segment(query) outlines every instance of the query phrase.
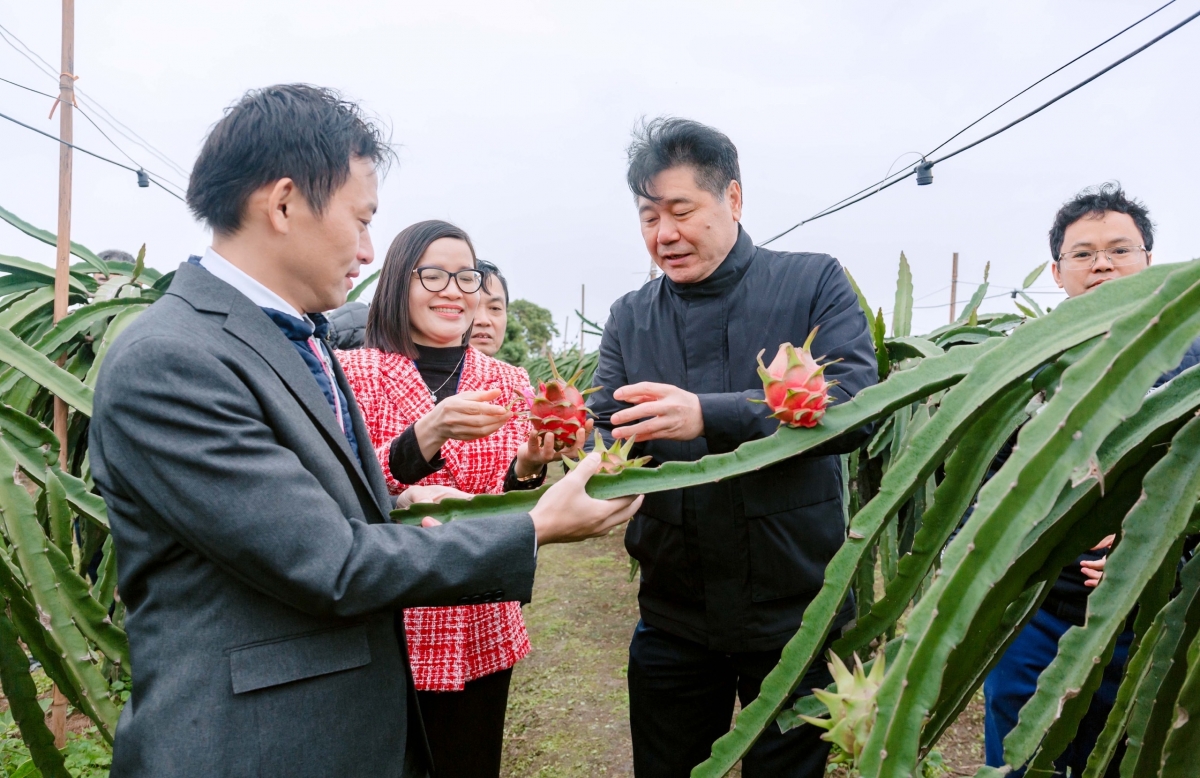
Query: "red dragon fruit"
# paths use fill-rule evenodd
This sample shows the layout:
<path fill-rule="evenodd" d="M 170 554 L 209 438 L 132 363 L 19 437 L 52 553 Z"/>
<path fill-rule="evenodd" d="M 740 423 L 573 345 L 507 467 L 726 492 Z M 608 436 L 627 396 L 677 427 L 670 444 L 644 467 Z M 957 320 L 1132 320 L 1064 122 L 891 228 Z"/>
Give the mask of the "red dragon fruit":
<path fill-rule="evenodd" d="M 585 405 L 585 396 L 601 388 L 594 387 L 582 392 L 574 385 L 584 371 L 579 369 L 569 380 L 564 380 L 558 371 L 551 356 L 549 361 L 554 378 L 550 381 L 540 383 L 536 394 L 530 389 L 525 389 L 525 395 L 531 406 L 530 420 L 534 429 L 539 435 L 549 431 L 554 437 L 556 450 L 562 450 L 574 444 L 577 433 L 585 426 L 587 414 L 591 412 Z"/>
<path fill-rule="evenodd" d="M 763 351 L 758 354 L 758 372 L 764 384 L 765 402 L 773 412 L 772 416 L 790 427 L 815 427 L 823 416 L 829 401 L 829 388 L 838 382 L 824 379 L 823 372 L 829 363 L 819 365 L 809 350 L 817 332 L 814 328 L 799 351 L 790 343 L 782 344 L 769 367 L 764 366 L 762 359 Z"/>

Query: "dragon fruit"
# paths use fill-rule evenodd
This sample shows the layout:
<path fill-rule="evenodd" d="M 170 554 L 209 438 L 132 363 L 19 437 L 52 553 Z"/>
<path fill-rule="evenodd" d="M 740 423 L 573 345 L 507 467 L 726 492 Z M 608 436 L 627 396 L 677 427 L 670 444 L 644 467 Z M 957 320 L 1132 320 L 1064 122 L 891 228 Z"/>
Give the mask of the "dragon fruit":
<path fill-rule="evenodd" d="M 769 367 L 763 365 L 762 357 L 765 350 L 758 353 L 758 373 L 764 384 L 765 402 L 773 412 L 772 416 L 790 427 L 815 427 L 823 416 L 830 400 L 829 388 L 838 382 L 824 379 L 823 372 L 829 363 L 819 364 L 809 350 L 817 331 L 815 327 L 799 351 L 790 343 L 782 344 Z"/>
<path fill-rule="evenodd" d="M 574 444 L 578 431 L 584 428 L 587 416 L 591 411 L 585 405 L 585 396 L 601 388 L 594 387 L 582 392 L 574 385 L 584 371 L 579 370 L 568 380 L 563 380 L 551 356 L 549 362 L 554 377 L 549 383 L 541 382 L 536 393 L 527 388 L 524 393 L 531 406 L 529 418 L 534 429 L 539 435 L 548 432 L 553 435 L 555 450 L 562 450 Z"/>
<path fill-rule="evenodd" d="M 836 654 L 831 653 L 828 667 L 836 683 L 836 691 L 831 692 L 824 689 L 816 689 L 812 692 L 828 708 L 830 719 L 822 719 L 803 715 L 799 717 L 806 722 L 827 731 L 821 735 L 821 739 L 835 744 L 830 758 L 830 764 L 843 764 L 856 768 L 875 721 L 878 708 L 876 697 L 885 675 L 885 656 L 880 652 L 868 676 L 856 653 L 854 656 L 854 669 L 852 673 Z"/>
<path fill-rule="evenodd" d="M 605 447 L 600 432 L 596 431 L 594 439 L 594 450 L 601 455 L 601 465 L 600 472 L 610 474 L 616 474 L 626 469 L 643 467 L 652 457 L 646 456 L 632 459 L 628 457 L 636 440 L 636 436 L 631 437 L 623 444 L 619 441 L 615 441 L 611 448 Z M 581 451 L 579 460 L 574 460 L 564 457 L 563 462 L 567 469 L 571 470 L 578 465 L 585 455 Z"/>

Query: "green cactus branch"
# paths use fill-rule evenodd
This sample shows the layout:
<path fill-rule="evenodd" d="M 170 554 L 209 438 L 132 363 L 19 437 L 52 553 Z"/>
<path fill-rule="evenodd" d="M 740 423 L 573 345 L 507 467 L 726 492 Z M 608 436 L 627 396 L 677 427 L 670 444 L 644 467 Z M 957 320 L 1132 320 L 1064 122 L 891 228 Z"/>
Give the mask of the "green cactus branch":
<path fill-rule="evenodd" d="M 32 347 L 23 342 L 8 330 L 0 328 L 0 361 L 7 363 L 56 395 L 69 405 L 90 416 L 92 412 L 92 390 L 87 387 L 77 378 L 56 365 L 52 361 Z"/>
<path fill-rule="evenodd" d="M 862 771 L 882 777 L 904 775 L 915 766 L 921 720 L 935 703 L 949 653 L 962 641 L 972 616 L 1019 548 L 1023 535 L 1052 508 L 1062 486 L 1077 468 L 1088 467 L 1102 441 L 1125 417 L 1135 412 L 1155 377 L 1176 364 L 1200 328 L 1200 263 L 1192 262 L 1177 269 L 1135 309 L 1117 319 L 1105 339 L 1065 373 L 1061 388 L 1039 414 L 1023 429 L 1011 459 L 982 490 L 975 514 L 945 553 L 945 574 L 936 579 L 929 593 L 914 610 L 908 626 L 910 640 L 897 658 L 895 670 L 881 691 L 881 714 L 863 758 Z M 1032 322 L 1028 329 L 1057 318 L 1051 315 Z M 908 682 L 901 689 L 898 678 Z"/>
<path fill-rule="evenodd" d="M 1200 774 L 1200 731 L 1200 716 L 1192 715 L 1200 710 L 1200 647 L 1199 638 L 1191 644 L 1188 654 L 1188 671 L 1176 703 L 1177 713 L 1165 742 L 1159 775 L 1163 778 L 1194 778 Z"/>
<path fill-rule="evenodd" d="M 900 408 L 957 382 L 970 372 L 981 355 L 1001 344 L 997 342 L 975 347 L 958 349 L 937 358 L 924 360 L 914 368 L 898 373 L 887 382 L 864 390 L 850 402 L 830 407 L 819 426 L 810 429 L 782 427 L 771 437 L 746 443 L 731 453 L 707 456 L 694 462 L 668 462 L 655 469 L 630 469 L 613 476 L 596 475 L 589 484 L 588 492 L 595 497 L 604 499 L 695 486 L 755 471 L 797 455 L 891 413 Z M 527 511 L 535 504 L 541 492 L 511 492 L 504 495 L 481 495 L 469 501 L 447 500 L 435 505 L 421 504 L 392 514 L 393 519 L 419 523 L 420 517 L 431 516 L 443 521 L 465 518 L 484 518 Z"/>
<path fill-rule="evenodd" d="M 1088 599 L 1088 618 L 1085 627 L 1072 627 L 1060 638 L 1057 656 L 1039 677 L 1036 692 L 1021 710 L 1019 722 L 1005 740 L 1005 761 L 1011 765 L 1025 765 L 1068 699 L 1078 697 L 1092 670 L 1082 659 L 1098 658 L 1124 628 L 1126 617 L 1185 529 L 1200 492 L 1200 418 L 1193 418 L 1173 439 L 1169 453 L 1152 468 L 1143 481 L 1143 495 L 1122 524 L 1120 540 L 1108 558 L 1103 579 Z"/>
<path fill-rule="evenodd" d="M 38 701 L 36 687 L 28 671 L 28 659 L 19 642 L 19 634 L 15 626 L 4 614 L 0 612 L 0 681 L 11 712 L 20 729 L 22 738 L 40 775 L 46 778 L 71 778 L 62 756 L 54 744 L 54 736 L 46 725 L 43 711 Z"/>
<path fill-rule="evenodd" d="M 925 480 L 946 451 L 947 443 L 934 437 L 943 433 L 960 437 L 971 421 L 982 414 L 982 406 L 1041 364 L 1105 331 L 1115 312 L 1137 310 L 1145 305 L 1140 301 L 1163 282 L 1163 271 L 1154 276 L 1140 274 L 1082 297 L 1070 300 L 1049 316 L 1019 327 L 1011 336 L 975 346 L 952 349 L 946 356 L 922 361 L 916 368 L 893 375 L 881 388 L 928 364 L 940 362 L 968 349 L 988 349 L 964 380 L 944 396 L 938 412 L 921 433 L 930 445 L 921 449 L 916 440 L 886 474 L 894 484 L 886 495 L 882 484 L 879 494 L 851 521 L 851 538 L 827 565 L 825 583 L 806 611 L 802 627 L 784 648 L 781 661 L 762 683 L 759 696 L 739 714 L 734 730 L 715 741 L 710 759 L 693 769 L 693 776 L 723 776 L 746 753 L 766 726 L 771 723 L 810 665 L 815 651 L 824 641 L 836 610 L 843 601 L 862 557 L 883 528 L 884 521 L 898 505 L 896 496 L 910 494 L 916 483 L 901 481 L 901 472 L 914 480 Z M 905 471 L 905 459 L 914 464 Z M 922 600 L 922 606 L 930 599 L 928 594 Z M 1121 288 L 1128 281 L 1138 282 Z"/>

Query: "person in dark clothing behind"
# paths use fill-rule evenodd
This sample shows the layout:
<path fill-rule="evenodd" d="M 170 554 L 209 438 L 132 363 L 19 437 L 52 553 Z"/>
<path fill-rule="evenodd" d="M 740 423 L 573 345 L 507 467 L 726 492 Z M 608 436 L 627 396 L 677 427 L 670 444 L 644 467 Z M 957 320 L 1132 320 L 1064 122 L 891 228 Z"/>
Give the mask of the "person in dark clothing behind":
<path fill-rule="evenodd" d="M 844 402 L 877 380 L 877 366 L 865 316 L 841 266 L 830 255 L 758 249 L 741 226 L 742 188 L 736 148 L 724 134 L 697 122 L 671 118 L 645 123 L 629 148 L 628 183 L 635 196 L 649 255 L 665 274 L 615 302 L 605 326 L 590 404 L 605 439 L 638 437 L 635 455 L 652 455 L 655 465 L 733 451 L 742 443 L 771 435 L 779 427 L 763 400 L 755 357 L 762 349 L 773 356 L 782 342 L 801 343 L 817 327 L 814 353 L 828 355 L 835 402 Z M 757 696 L 761 681 L 779 659 L 781 648 L 798 628 L 805 608 L 822 585 L 825 566 L 845 539 L 839 454 L 863 444 L 870 430 L 862 428 L 808 454 L 732 480 L 649 495 L 626 533 L 626 549 L 641 564 L 640 617 L 631 641 L 628 674 L 634 769 L 639 778 L 684 776 L 708 756 L 712 742 L 729 729 L 736 694 L 745 705 Z M 823 776 L 828 746 L 807 726 L 783 734 L 773 725 L 745 757 L 743 776 Z M 798 694 L 832 682 L 819 661 L 800 684 Z M 852 617 L 849 602 L 834 631 Z"/>
<path fill-rule="evenodd" d="M 1083 191 L 1059 209 L 1049 236 L 1054 280 L 1072 298 L 1111 280 L 1135 274 L 1151 265 L 1154 228 L 1144 204 L 1128 198 L 1118 185 L 1107 184 Z M 1059 638 L 1072 626 L 1085 624 L 1088 594 L 1099 583 L 1114 536 L 1109 536 L 1062 571 L 1045 602 L 985 680 L 985 751 L 988 766 L 1003 766 L 1003 739 L 1015 727 L 1020 709 L 1035 692 L 1038 676 L 1055 658 Z M 1112 660 L 1073 741 L 1055 765 L 1059 774 L 1081 775 L 1099 734 L 1114 703 L 1133 635 L 1128 629 L 1119 638 Z M 1180 366 L 1157 379 L 1155 389 L 1184 370 L 1200 363 L 1200 339 L 1193 343 Z M 1016 440 L 1016 434 L 1003 446 L 989 470 L 988 479 L 998 471 L 1011 453 Z M 1117 776 L 1121 759 L 1119 753 L 1110 764 L 1108 775 Z"/>

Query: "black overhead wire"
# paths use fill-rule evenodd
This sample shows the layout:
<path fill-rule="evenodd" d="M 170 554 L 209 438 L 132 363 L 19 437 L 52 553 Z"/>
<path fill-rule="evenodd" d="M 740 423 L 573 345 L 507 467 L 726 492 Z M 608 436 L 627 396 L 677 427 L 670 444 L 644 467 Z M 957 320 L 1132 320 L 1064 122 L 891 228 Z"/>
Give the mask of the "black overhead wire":
<path fill-rule="evenodd" d="M 108 124 L 117 133 L 132 143 L 139 146 L 171 168 L 186 179 L 189 175 L 188 171 L 147 141 L 126 125 L 120 121 L 106 108 L 76 85 L 74 90 L 78 101 L 82 101 L 86 107 L 95 108 L 100 119 Z M 10 30 L 0 24 L 0 40 L 2 40 L 47 76 L 57 80 L 61 78 L 56 69 Z"/>
<path fill-rule="evenodd" d="M 20 121 L 1 112 L 0 117 L 64 145 L 100 160 L 137 174 L 145 175 L 147 180 L 181 201 L 185 201 L 182 196 L 165 186 L 155 178 L 150 176 L 145 170 L 134 168 L 101 155 L 87 149 L 61 139 L 54 135 Z"/>
<path fill-rule="evenodd" d="M 1200 12 L 1196 12 L 1136 49 L 1081 82 L 999 129 L 934 160 L 922 162 L 931 167 L 972 148 L 1008 130 L 1045 109 L 1137 55 L 1197 18 Z M 833 204 L 759 244 L 765 246 L 788 234 L 804 224 L 834 213 L 868 198 L 912 176 L 918 171 L 914 167 L 902 174 L 898 173 L 894 178 L 889 176 Z M 1033 83 L 959 131 L 924 156 L 923 160 L 969 129 L 1042 82 L 1133 28 L 1172 4 L 1176 1 L 1171 0 L 1167 3 Z"/>
<path fill-rule="evenodd" d="M 186 192 L 185 188 L 172 181 L 167 177 L 145 168 L 119 145 L 84 111 L 78 106 L 74 106 L 75 110 L 79 112 L 109 143 L 131 162 L 150 177 L 155 177 L 170 185 L 181 192 Z M 1 77 L 0 81 L 30 92 L 55 100 L 60 100 L 58 96 L 47 93 Z M 91 153 L 84 150 L 84 153 Z"/>

